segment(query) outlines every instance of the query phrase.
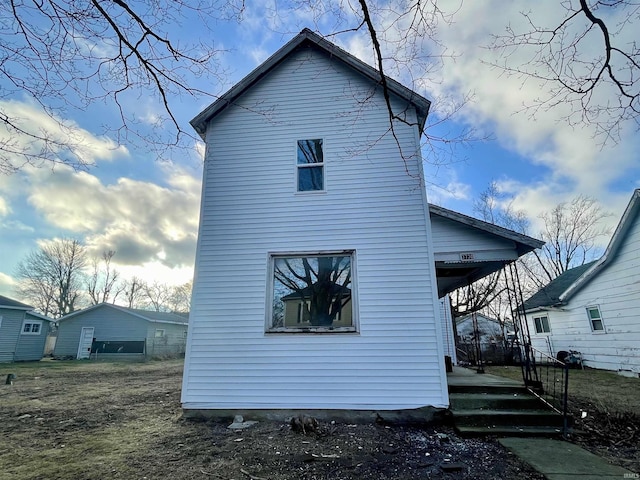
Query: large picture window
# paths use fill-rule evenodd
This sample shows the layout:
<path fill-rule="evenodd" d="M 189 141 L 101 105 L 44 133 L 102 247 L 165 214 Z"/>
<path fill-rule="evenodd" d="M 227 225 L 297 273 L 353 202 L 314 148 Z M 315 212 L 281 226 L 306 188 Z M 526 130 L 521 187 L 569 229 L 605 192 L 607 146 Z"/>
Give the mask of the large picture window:
<path fill-rule="evenodd" d="M 289 256 L 275 255 L 271 257 L 271 282 L 272 291 L 271 306 L 268 321 L 268 331 L 277 332 L 308 332 L 312 331 L 323 332 L 355 332 L 353 289 L 354 272 L 352 251 L 332 254 Z"/>
<path fill-rule="evenodd" d="M 299 140 L 297 143 L 297 190 L 301 192 L 312 191 L 320 191 L 324 190 L 324 170 L 323 139 L 313 139 L 311 140 Z"/>

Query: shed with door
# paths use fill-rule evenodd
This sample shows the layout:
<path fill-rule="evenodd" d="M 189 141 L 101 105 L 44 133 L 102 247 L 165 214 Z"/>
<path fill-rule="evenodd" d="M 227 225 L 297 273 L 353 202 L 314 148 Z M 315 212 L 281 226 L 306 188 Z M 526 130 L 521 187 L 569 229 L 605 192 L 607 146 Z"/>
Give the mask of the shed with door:
<path fill-rule="evenodd" d="M 141 359 L 151 357 L 165 357 L 180 356 L 184 354 L 188 324 L 188 315 L 165 312 L 159 312 L 129 308 L 103 303 L 67 315 L 59 320 L 58 337 L 53 357 L 82 359 L 95 358 Z"/>

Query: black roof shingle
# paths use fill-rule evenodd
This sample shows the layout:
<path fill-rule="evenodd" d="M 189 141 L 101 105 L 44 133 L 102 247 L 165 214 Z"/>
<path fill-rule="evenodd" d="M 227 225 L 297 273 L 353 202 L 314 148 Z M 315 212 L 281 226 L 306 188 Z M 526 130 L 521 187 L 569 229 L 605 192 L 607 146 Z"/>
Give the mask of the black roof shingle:
<path fill-rule="evenodd" d="M 560 296 L 585 272 L 596 262 L 594 261 L 568 270 L 563 273 L 537 292 L 524 302 L 524 307 L 525 311 L 538 307 L 548 307 L 556 305 L 560 303 Z"/>

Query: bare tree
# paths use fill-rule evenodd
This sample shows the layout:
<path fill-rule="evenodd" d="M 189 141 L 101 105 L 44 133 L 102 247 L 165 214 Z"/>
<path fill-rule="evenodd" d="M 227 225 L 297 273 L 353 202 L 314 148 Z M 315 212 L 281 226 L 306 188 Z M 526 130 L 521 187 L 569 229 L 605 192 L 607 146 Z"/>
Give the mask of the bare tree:
<path fill-rule="evenodd" d="M 158 282 L 151 283 L 153 284 L 146 283 L 142 289 L 142 301 L 146 307 L 158 312 L 170 310 L 170 301 L 172 293 L 171 288 L 166 284 Z"/>
<path fill-rule="evenodd" d="M 507 279 L 502 269 L 481 279 L 467 286 L 456 290 L 452 295 L 453 315 L 457 317 L 476 312 L 484 312 L 489 316 L 503 321 L 509 314 L 508 288 Z M 473 208 L 476 215 L 485 222 L 497 225 L 525 234 L 529 226 L 529 222 L 524 211 L 514 209 L 511 199 L 501 192 L 496 182 L 491 182 L 473 203 Z"/>
<path fill-rule="evenodd" d="M 144 281 L 135 276 L 134 277 L 123 282 L 121 286 L 121 290 L 127 306 L 129 308 L 138 308 L 142 306 L 146 284 Z"/>
<path fill-rule="evenodd" d="M 179 144 L 184 135 L 191 135 L 190 130 L 184 131 L 171 106 L 180 102 L 180 95 L 210 95 L 194 87 L 193 79 L 206 73 L 211 79 L 217 78 L 216 53 L 212 42 L 190 44 L 167 36 L 168 30 L 184 22 L 197 22 L 205 26 L 220 16 L 233 15 L 234 1 L 166 1 L 145 0 L 134 2 L 123 0 L 78 2 L 71 0 L 46 0 L 35 2 L 17 0 L 3 3 L 0 9 L 0 76 L 4 80 L 0 99 L 7 100 L 27 97 L 37 104 L 48 118 L 47 124 L 32 125 L 6 103 L 0 106 L 0 124 L 7 131 L 0 143 L 0 172 L 9 173 L 27 164 L 36 165 L 61 163 L 83 170 L 93 163 L 87 152 L 87 140 L 77 125 L 62 120 L 69 110 L 85 110 L 106 102 L 116 107 L 121 123 L 111 126 L 109 133 L 114 134 L 119 142 L 145 141 L 157 148 Z M 136 111 L 125 106 L 141 96 L 155 100 L 160 112 L 151 130 L 144 127 Z"/>
<path fill-rule="evenodd" d="M 566 118 L 572 124 L 591 124 L 596 126 L 596 135 L 600 136 L 603 142 L 619 140 L 624 125 L 630 121 L 637 129 L 640 125 L 640 46 L 636 43 L 640 11 L 640 2 L 627 0 L 569 0 L 558 3 L 565 14 L 548 25 L 538 23 L 531 11 L 522 13 L 526 26 L 521 31 L 509 26 L 505 34 L 495 36 L 492 46 L 501 52 L 504 62 L 498 66 L 508 72 L 541 81 L 550 89 L 546 97 L 542 97 L 531 106 L 534 112 L 539 108 L 569 107 L 570 111 Z M 523 64 L 514 64 L 514 53 L 530 54 Z M 609 100 L 611 91 L 615 100 Z"/>
<path fill-rule="evenodd" d="M 109 301 L 114 291 L 117 297 L 119 292 L 116 288 L 116 283 L 119 278 L 119 272 L 110 264 L 116 252 L 112 250 L 102 252 L 101 259 L 94 258 L 92 261 L 92 272 L 88 275 L 86 284 L 91 303 L 93 305 Z M 115 297 L 112 299 L 115 301 Z"/>
<path fill-rule="evenodd" d="M 140 142 L 159 150 L 193 141 L 190 127 L 185 130 L 173 110 L 183 96 L 215 97 L 213 90 L 225 82 L 214 44 L 216 32 L 210 31 L 205 40 L 185 42 L 168 34 L 179 26 L 196 22 L 205 27 L 221 19 L 242 21 L 246 8 L 244 0 L 184 1 L 141 0 L 133 3 L 125 0 L 75 2 L 71 0 L 25 1 L 4 2 L 0 8 L 0 77 L 4 79 L 0 100 L 0 172 L 10 173 L 26 165 L 65 164 L 78 169 L 87 169 L 93 161 L 86 133 L 74 123 L 64 120 L 71 111 L 84 111 L 106 104 L 115 108 L 119 120 L 104 131 L 116 140 L 114 146 Z M 509 28 L 506 35 L 497 36 L 492 45 L 504 54 L 503 68 L 512 73 L 533 76 L 553 86 L 550 97 L 540 101 L 543 106 L 572 105 L 570 121 L 596 123 L 603 135 L 615 137 L 628 119 L 638 125 L 639 53 L 633 34 L 640 14 L 638 1 L 568 0 L 561 3 L 565 14 L 549 26 L 538 26 L 531 15 L 524 13 L 530 28 L 521 33 Z M 439 28 L 454 21 L 455 10 L 447 11 L 443 2 L 432 0 L 392 4 L 362 0 L 357 2 L 300 0 L 293 2 L 274 2 L 271 11 L 275 21 L 299 10 L 331 39 L 357 32 L 370 39 L 373 62 L 380 72 L 379 82 L 389 115 L 389 133 L 395 137 L 395 124 L 409 121 L 404 113 L 392 110 L 386 75 L 413 83 L 415 91 L 423 91 L 425 84 L 443 81 L 439 77 L 443 59 L 457 57 L 439 40 Z M 469 99 L 435 98 L 439 113 L 430 116 L 425 136 L 428 161 L 442 163 L 453 154 L 452 148 L 473 139 L 473 132 L 465 130 L 440 136 L 437 127 L 456 115 Z M 32 122 L 11 105 L 12 100 L 29 98 L 47 118 L 48 122 Z M 129 109 L 141 96 L 154 101 L 155 113 L 150 126 L 140 118 L 139 108 Z M 512 52 L 533 49 L 533 54 L 527 65 L 513 65 Z M 618 94 L 616 103 L 606 102 L 599 89 L 613 88 Z M 209 83 L 206 89 L 197 88 L 197 79 L 206 75 Z M 613 13 L 623 10 L 619 23 L 609 24 Z M 592 49 L 593 36 L 600 42 L 601 49 Z M 333 27 L 327 30 L 329 16 Z"/>
<path fill-rule="evenodd" d="M 602 225 L 602 220 L 611 216 L 610 212 L 605 212 L 595 199 L 581 195 L 568 202 L 559 203 L 553 210 L 540 215 L 545 227 L 541 233 L 541 239 L 546 242 L 540 252 L 534 252 L 542 271 L 545 284 L 557 277 L 569 269 L 583 264 L 595 259 L 601 253 L 596 244 L 597 240 L 610 233 L 610 229 Z"/>
<path fill-rule="evenodd" d="M 87 262 L 85 247 L 76 239 L 56 239 L 42 244 L 38 250 L 32 252 L 18 264 L 16 275 L 19 282 L 17 291 L 21 298 L 33 303 L 45 314 L 57 318 L 72 312 L 76 310 L 82 298 L 84 282 L 84 272 Z"/>
<path fill-rule="evenodd" d="M 186 313 L 190 311 L 191 307 L 191 298 L 193 283 L 194 282 L 190 281 L 184 284 L 175 286 L 171 288 L 171 293 L 168 300 L 169 302 L 168 308 L 173 312 Z"/>

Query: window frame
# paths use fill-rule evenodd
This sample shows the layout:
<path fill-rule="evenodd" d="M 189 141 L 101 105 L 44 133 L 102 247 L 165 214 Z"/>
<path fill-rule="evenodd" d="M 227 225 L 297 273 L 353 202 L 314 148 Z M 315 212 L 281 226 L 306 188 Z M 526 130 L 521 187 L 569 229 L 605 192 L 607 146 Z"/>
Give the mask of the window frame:
<path fill-rule="evenodd" d="M 163 338 L 166 336 L 166 332 L 165 329 L 162 329 L 156 328 L 154 334 L 154 338 Z M 158 333 L 161 332 L 161 334 Z"/>
<path fill-rule="evenodd" d="M 268 252 L 267 257 L 267 278 L 265 320 L 265 334 L 269 335 L 296 334 L 359 334 L 359 316 L 357 286 L 356 249 L 348 249 L 346 250 L 316 251 L 292 252 Z M 319 257 L 322 256 L 350 256 L 351 280 L 350 279 L 351 299 L 351 313 L 352 317 L 351 326 L 345 327 L 325 327 L 321 326 L 287 327 L 273 327 L 273 310 L 275 283 L 275 260 L 279 258 L 290 258 Z"/>
<path fill-rule="evenodd" d="M 586 307 L 587 317 L 592 333 L 606 333 L 606 331 L 603 319 L 602 312 L 599 305 L 590 305 Z M 595 309 L 598 313 L 598 318 L 595 319 L 591 317 L 591 311 Z M 601 326 L 602 327 L 598 329 L 594 328 L 594 321 L 599 321 Z"/>
<path fill-rule="evenodd" d="M 26 320 L 26 318 L 23 322 L 21 331 L 21 335 L 41 335 L 42 331 L 42 329 L 43 321 L 39 320 Z M 38 330 L 37 332 L 33 332 L 33 327 L 34 325 L 38 325 Z M 29 324 L 29 331 L 25 331 L 25 327 Z"/>
<path fill-rule="evenodd" d="M 307 195 L 312 194 L 321 194 L 326 193 L 327 189 L 326 163 L 325 154 L 326 141 L 324 137 L 318 137 L 314 138 L 306 138 L 295 140 L 295 151 L 294 155 L 295 171 L 294 188 L 296 194 Z M 299 142 L 308 141 L 314 141 L 319 139 L 322 143 L 322 162 L 305 164 L 298 164 L 298 158 Z M 299 175 L 301 169 L 313 168 L 314 167 L 320 167 L 322 172 L 322 189 L 314 190 L 299 190 Z"/>
<path fill-rule="evenodd" d="M 543 315 L 541 314 L 533 317 L 533 324 L 536 334 L 541 335 L 546 335 L 551 334 L 550 322 L 548 313 Z M 538 326 L 535 320 L 540 320 L 540 324 L 541 328 L 539 332 Z M 545 331 L 543 322 L 542 321 L 543 319 L 546 320 L 546 324 L 547 330 Z"/>

